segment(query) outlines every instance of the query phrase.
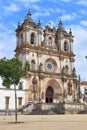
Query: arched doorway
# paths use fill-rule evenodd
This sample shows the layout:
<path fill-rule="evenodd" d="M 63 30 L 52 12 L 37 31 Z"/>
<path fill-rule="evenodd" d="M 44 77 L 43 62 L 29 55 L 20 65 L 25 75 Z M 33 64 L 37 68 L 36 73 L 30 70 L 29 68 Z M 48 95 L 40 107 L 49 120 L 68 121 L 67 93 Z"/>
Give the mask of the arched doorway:
<path fill-rule="evenodd" d="M 49 86 L 46 91 L 46 103 L 52 103 L 53 101 L 54 92 L 53 88 Z"/>

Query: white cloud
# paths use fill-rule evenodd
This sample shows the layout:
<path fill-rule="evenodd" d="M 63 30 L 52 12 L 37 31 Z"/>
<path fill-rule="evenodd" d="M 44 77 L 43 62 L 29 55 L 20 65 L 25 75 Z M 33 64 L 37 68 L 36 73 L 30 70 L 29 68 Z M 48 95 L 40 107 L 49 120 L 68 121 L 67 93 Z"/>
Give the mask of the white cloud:
<path fill-rule="evenodd" d="M 0 40 L 1 38 L 0 43 L 0 58 L 1 58 L 5 57 L 10 58 L 14 57 L 14 53 L 13 50 L 14 52 L 16 42 L 15 41 L 15 36 L 13 36 L 7 33 L 3 32 L 4 33 L 0 33 Z"/>
<path fill-rule="evenodd" d="M 59 1 L 66 2 L 71 2 L 71 0 L 61 0 Z M 53 2 L 57 3 L 58 1 L 59 0 L 54 0 L 51 2 Z M 52 0 L 47 0 L 50 1 Z"/>
<path fill-rule="evenodd" d="M 34 9 L 37 11 L 40 11 L 41 7 L 35 4 L 33 4 L 32 7 Z"/>
<path fill-rule="evenodd" d="M 10 12 L 18 12 L 20 10 L 20 6 L 19 8 L 15 3 L 10 3 L 10 5 L 6 6 L 4 6 L 5 13 L 6 11 L 7 13 Z"/>
<path fill-rule="evenodd" d="M 52 8 L 50 7 L 44 8 L 43 6 L 39 6 L 35 4 L 32 4 L 31 7 L 37 11 L 41 13 L 41 12 L 45 12 L 47 14 L 50 13 L 48 14 L 53 13 L 62 13 L 62 14 L 66 12 L 65 10 L 58 8 L 54 9 L 56 8 Z M 45 17 L 46 16 L 47 16 L 46 14 Z M 55 11 L 54 12 L 54 10 L 55 10 Z M 43 16 L 44 16 L 44 15 L 43 15 Z"/>
<path fill-rule="evenodd" d="M 39 17 L 39 16 L 44 16 L 42 17 L 49 16 L 50 16 L 50 13 L 48 12 L 42 11 L 44 12 L 37 12 L 33 14 L 33 18 L 35 19 Z M 43 15 L 43 14 L 44 14 L 45 15 Z"/>
<path fill-rule="evenodd" d="M 53 9 L 48 7 L 49 8 L 45 8 L 41 6 L 38 6 L 34 4 L 33 6 L 32 4 L 32 8 L 36 10 L 38 10 L 33 14 L 33 18 L 36 19 L 41 16 L 46 17 L 46 16 L 50 16 L 51 14 L 54 10 Z"/>
<path fill-rule="evenodd" d="M 74 30 L 73 31 L 75 36 L 76 37 L 75 42 L 83 46 L 84 48 L 83 44 L 86 45 L 87 37 L 87 29 L 85 27 L 85 30 L 82 26 L 78 25 L 74 25 L 70 27 Z"/>
<path fill-rule="evenodd" d="M 61 15 L 61 19 L 64 21 L 73 19 L 72 18 L 72 16 L 67 14 L 62 16 Z"/>
<path fill-rule="evenodd" d="M 81 25 L 86 26 L 87 26 L 87 20 L 85 21 L 81 21 Z"/>
<path fill-rule="evenodd" d="M 42 0 L 16 0 L 16 1 L 25 2 L 26 4 L 26 1 L 29 3 L 35 3 L 40 1 Z"/>
<path fill-rule="evenodd" d="M 75 13 L 71 14 L 72 15 L 68 14 L 65 14 L 61 16 L 61 19 L 64 21 L 68 20 L 69 21 L 75 18 L 76 18 L 77 14 Z"/>
<path fill-rule="evenodd" d="M 51 2 L 54 2 L 54 3 L 58 2 L 58 0 L 54 0 Z M 52 0 L 48 0 L 50 3 L 51 1 Z"/>
<path fill-rule="evenodd" d="M 53 9 L 53 13 L 57 13 L 65 14 L 66 12 L 66 10 L 59 8 L 55 9 L 55 12 L 54 11 Z"/>
<path fill-rule="evenodd" d="M 25 6 L 30 7 L 30 4 L 34 4 L 41 1 L 42 0 L 16 0 L 19 4 L 20 2 L 24 4 L 22 5 Z"/>
<path fill-rule="evenodd" d="M 67 2 L 71 2 L 71 0 L 61 0 L 59 1 Z"/>
<path fill-rule="evenodd" d="M 45 17 L 48 16 L 52 15 L 53 12 L 53 14 L 60 13 L 62 14 L 66 12 L 65 10 L 58 8 L 54 9 L 56 8 L 52 8 L 47 6 L 47 8 L 42 7 L 44 6 L 39 6 L 35 4 L 32 4 L 31 7 L 37 11 L 33 14 L 33 18 L 36 19 L 41 16 Z M 55 10 L 55 11 L 54 12 L 54 10 Z"/>
<path fill-rule="evenodd" d="M 12 58 L 14 55 L 13 50 L 15 49 L 16 43 L 15 38 L 16 40 L 14 33 L 13 35 L 13 30 L 8 29 L 6 26 L 1 23 L 0 24 L 0 58 L 7 57 L 8 58 Z"/>
<path fill-rule="evenodd" d="M 77 3 L 77 4 L 86 6 L 87 4 L 87 0 L 79 0 Z"/>
<path fill-rule="evenodd" d="M 74 51 L 76 55 L 75 60 L 75 64 L 77 72 L 77 74 L 80 74 L 81 75 L 81 79 L 83 80 L 87 80 L 87 59 L 85 59 L 85 57 L 87 54 L 87 28 L 84 29 L 82 26 L 78 25 L 73 25 L 72 27 L 71 25 L 72 31 L 75 37 L 74 40 Z"/>
<path fill-rule="evenodd" d="M 79 11 L 81 12 L 80 13 L 83 15 L 87 15 L 87 10 L 83 9 Z"/>

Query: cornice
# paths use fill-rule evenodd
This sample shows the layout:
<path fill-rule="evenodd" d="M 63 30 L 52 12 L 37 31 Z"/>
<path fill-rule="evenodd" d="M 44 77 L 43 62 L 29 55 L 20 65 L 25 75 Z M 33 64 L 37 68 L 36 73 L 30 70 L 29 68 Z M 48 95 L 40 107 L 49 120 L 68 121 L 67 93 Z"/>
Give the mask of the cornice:
<path fill-rule="evenodd" d="M 30 77 L 34 75 L 35 73 L 38 77 L 39 75 L 39 77 L 42 81 L 44 78 L 55 78 L 60 79 L 64 82 L 66 82 L 68 80 L 72 80 L 73 82 L 73 76 L 69 74 L 65 75 L 60 74 L 62 73 L 58 73 L 54 72 L 56 73 L 52 72 L 48 72 L 44 71 L 38 72 L 40 71 L 36 70 L 34 71 L 30 71 L 24 74 L 28 76 L 26 77 Z"/>
<path fill-rule="evenodd" d="M 72 53 L 74 52 L 66 52 L 62 50 L 58 51 L 59 50 L 54 50 L 51 48 L 41 47 L 40 45 L 36 46 L 33 46 L 27 42 L 23 43 L 25 44 L 22 44 L 19 48 L 18 45 L 14 51 L 17 53 L 26 52 L 28 53 L 33 52 L 37 53 L 41 56 L 43 54 L 53 56 L 59 57 L 61 61 L 62 60 L 65 58 L 70 59 L 71 57 L 71 61 L 74 62 L 75 61 L 74 56 L 76 55 Z"/>

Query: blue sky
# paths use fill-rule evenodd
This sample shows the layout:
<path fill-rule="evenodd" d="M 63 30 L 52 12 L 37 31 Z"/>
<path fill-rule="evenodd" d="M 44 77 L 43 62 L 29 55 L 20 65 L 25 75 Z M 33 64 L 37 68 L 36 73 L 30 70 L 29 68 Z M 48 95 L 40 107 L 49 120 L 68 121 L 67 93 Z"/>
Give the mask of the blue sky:
<path fill-rule="evenodd" d="M 22 23 L 28 11 L 28 8 L 30 8 L 32 15 L 33 20 L 37 23 L 39 19 L 41 21 L 42 27 L 46 26 L 49 22 L 51 22 L 51 26 L 53 26 L 57 27 L 60 19 L 61 17 L 63 24 L 64 27 L 68 32 L 71 27 L 74 38 L 74 52 L 76 55 L 75 60 L 75 65 L 77 72 L 78 76 L 80 73 L 81 77 L 81 80 L 83 80 L 87 81 L 87 59 L 85 59 L 85 55 L 87 55 L 87 0 L 45 0 L 0 0 L 0 58 L 6 57 L 8 58 L 12 58 L 14 55 L 14 50 L 16 45 L 16 41 L 15 30 L 17 26 L 18 22 Z"/>

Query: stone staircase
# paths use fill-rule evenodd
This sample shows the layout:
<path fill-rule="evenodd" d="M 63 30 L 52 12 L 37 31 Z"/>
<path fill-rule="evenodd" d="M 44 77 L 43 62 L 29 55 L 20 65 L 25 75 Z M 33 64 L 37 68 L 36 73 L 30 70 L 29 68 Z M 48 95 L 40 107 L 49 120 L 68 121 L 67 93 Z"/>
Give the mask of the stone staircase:
<path fill-rule="evenodd" d="M 25 107 L 25 111 L 23 108 L 22 112 L 23 110 L 24 114 L 31 115 L 53 115 L 60 114 L 64 114 L 64 109 L 63 104 L 53 104 L 55 103 L 50 104 L 46 103 L 48 104 L 44 103 L 33 103 L 32 108 L 30 104 L 26 109 Z"/>
<path fill-rule="evenodd" d="M 82 112 L 83 110 L 84 112 L 84 105 L 79 103 L 58 103 L 60 104 L 56 103 L 50 103 L 52 104 L 46 103 L 41 103 L 35 102 L 37 103 L 31 102 L 30 102 L 26 104 L 19 109 L 18 110 L 18 114 L 34 115 L 49 115 L 64 114 L 78 114 Z"/>
<path fill-rule="evenodd" d="M 28 103 L 17 109 L 17 113 L 19 114 L 23 114 L 30 113 L 34 108 L 34 103 L 32 102 L 28 102 Z"/>

